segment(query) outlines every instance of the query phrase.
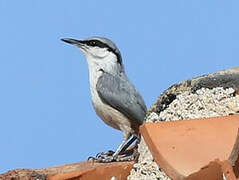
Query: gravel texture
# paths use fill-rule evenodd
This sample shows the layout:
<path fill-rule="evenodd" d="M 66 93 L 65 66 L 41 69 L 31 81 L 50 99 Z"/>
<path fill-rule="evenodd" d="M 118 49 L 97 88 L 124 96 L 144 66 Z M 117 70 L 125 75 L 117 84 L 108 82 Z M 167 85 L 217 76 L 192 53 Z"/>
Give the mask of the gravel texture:
<path fill-rule="evenodd" d="M 151 112 L 145 121 L 147 122 L 172 121 L 188 119 L 203 118 L 210 117 L 221 116 L 238 113 L 239 111 L 239 95 L 235 95 L 235 90 L 231 88 L 225 89 L 218 87 L 219 88 L 210 89 L 202 88 L 193 93 L 187 91 L 177 96 L 175 100 L 164 110 L 159 113 Z M 155 163 L 151 154 L 147 146 L 142 138 L 138 149 L 140 154 L 138 163 L 134 164 L 134 168 L 132 169 L 130 174 L 127 179 L 130 180 L 171 180 L 165 173 L 161 171 L 157 164 Z"/>

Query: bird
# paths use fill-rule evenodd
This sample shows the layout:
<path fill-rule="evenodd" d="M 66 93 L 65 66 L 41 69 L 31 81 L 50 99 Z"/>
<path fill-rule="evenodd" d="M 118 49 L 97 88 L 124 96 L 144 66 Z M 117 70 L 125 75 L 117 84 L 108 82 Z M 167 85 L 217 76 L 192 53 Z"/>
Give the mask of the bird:
<path fill-rule="evenodd" d="M 122 131 L 123 135 L 122 141 L 114 153 L 114 151 L 108 151 L 100 153 L 93 159 L 100 162 L 108 162 L 119 161 L 132 160 L 132 155 L 120 156 L 120 154 L 126 154 L 127 148 L 136 140 L 137 144 L 140 139 L 139 130 L 139 126 L 143 124 L 145 120 L 146 111 L 147 109 L 144 100 L 133 84 L 129 80 L 125 72 L 121 54 L 114 42 L 109 39 L 102 37 L 96 36 L 81 40 L 69 38 L 62 38 L 61 40 L 65 42 L 76 46 L 81 50 L 87 61 L 89 73 L 90 90 L 92 103 L 97 115 L 108 125 L 115 129 Z"/>

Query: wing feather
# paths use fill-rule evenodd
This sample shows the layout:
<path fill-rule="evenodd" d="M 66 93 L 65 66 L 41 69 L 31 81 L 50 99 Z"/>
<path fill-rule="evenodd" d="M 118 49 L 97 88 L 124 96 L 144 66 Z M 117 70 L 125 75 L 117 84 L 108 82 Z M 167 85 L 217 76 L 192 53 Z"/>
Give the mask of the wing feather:
<path fill-rule="evenodd" d="M 104 73 L 99 79 L 97 83 L 96 88 L 100 98 L 101 98 L 103 102 L 118 110 L 119 111 L 135 123 L 139 124 L 143 124 L 144 118 L 146 114 L 146 106 L 142 97 L 141 96 L 132 84 L 128 81 L 126 76 L 123 75 L 119 77 L 114 76 L 108 73 Z"/>

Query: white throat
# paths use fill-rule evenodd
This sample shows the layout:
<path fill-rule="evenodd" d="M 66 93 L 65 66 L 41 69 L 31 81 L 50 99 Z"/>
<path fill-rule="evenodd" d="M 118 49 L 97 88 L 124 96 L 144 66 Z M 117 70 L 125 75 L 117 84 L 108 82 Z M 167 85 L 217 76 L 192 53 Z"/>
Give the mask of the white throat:
<path fill-rule="evenodd" d="M 86 59 L 88 64 L 89 74 L 89 79 L 90 83 L 91 93 L 93 93 L 92 90 L 95 89 L 98 78 L 103 74 L 101 73 L 105 72 L 113 75 L 117 75 L 124 72 L 123 66 L 121 66 L 118 62 L 117 64 L 117 59 L 115 55 L 112 53 L 110 53 L 106 56 L 101 58 L 102 57 L 95 57 L 91 55 L 85 54 Z"/>

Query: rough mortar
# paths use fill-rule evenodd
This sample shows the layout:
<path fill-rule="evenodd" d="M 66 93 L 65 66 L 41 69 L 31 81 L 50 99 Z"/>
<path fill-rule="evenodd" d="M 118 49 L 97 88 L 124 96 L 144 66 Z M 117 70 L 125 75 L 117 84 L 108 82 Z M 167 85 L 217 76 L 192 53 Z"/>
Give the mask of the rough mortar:
<path fill-rule="evenodd" d="M 152 111 L 148 117 L 147 116 L 146 122 L 172 121 L 188 119 L 202 118 L 219 116 L 223 116 L 231 114 L 239 113 L 239 95 L 235 95 L 235 90 L 231 88 L 225 89 L 218 87 L 219 88 L 210 89 L 202 88 L 193 93 L 187 91 L 177 96 L 175 100 L 170 104 L 168 108 L 160 112 L 159 115 Z M 158 166 L 154 161 L 152 156 L 145 142 L 142 137 L 138 150 L 140 155 L 138 162 L 134 166 L 130 174 L 127 179 L 130 180 L 171 180 Z"/>

